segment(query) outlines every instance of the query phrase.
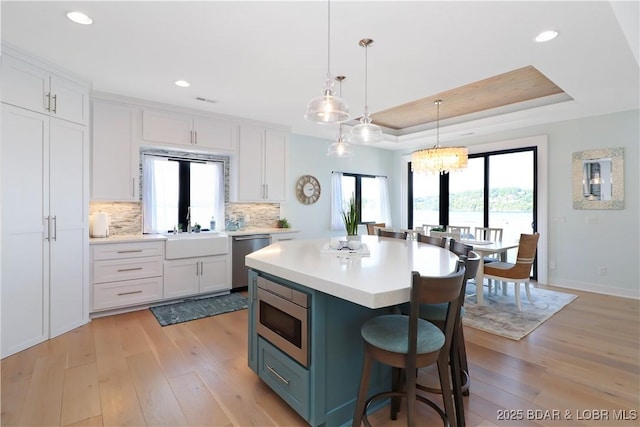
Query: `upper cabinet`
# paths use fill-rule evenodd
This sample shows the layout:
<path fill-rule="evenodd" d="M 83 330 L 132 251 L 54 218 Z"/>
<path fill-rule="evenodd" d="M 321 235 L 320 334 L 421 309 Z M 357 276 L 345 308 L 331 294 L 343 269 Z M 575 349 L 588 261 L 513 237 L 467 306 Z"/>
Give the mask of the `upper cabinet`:
<path fill-rule="evenodd" d="M 240 129 L 237 172 L 237 202 L 279 202 L 286 201 L 286 188 L 288 164 L 288 133 L 255 126 L 243 125 Z"/>
<path fill-rule="evenodd" d="M 69 121 L 86 125 L 88 121 L 89 89 L 85 86 L 13 57 L 3 52 L 2 59 L 2 75 L 1 84 L 2 102 Z"/>
<path fill-rule="evenodd" d="M 144 109 L 142 116 L 142 141 L 150 143 L 158 143 L 176 146 L 187 146 L 194 149 L 203 149 L 209 151 L 224 151 L 231 152 L 236 149 L 236 126 L 235 122 L 205 117 L 172 112 Z"/>
<path fill-rule="evenodd" d="M 93 108 L 92 125 L 93 137 L 92 141 L 91 200 L 120 201 L 139 201 L 139 157 L 134 140 L 135 125 L 139 112 L 139 108 L 125 104 L 117 104 L 93 99 Z"/>

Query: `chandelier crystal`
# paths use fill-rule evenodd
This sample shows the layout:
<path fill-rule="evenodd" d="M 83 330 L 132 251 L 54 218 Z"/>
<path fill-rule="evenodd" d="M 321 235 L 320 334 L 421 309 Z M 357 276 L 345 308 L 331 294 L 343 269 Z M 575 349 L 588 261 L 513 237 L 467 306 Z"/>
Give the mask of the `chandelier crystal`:
<path fill-rule="evenodd" d="M 350 117 L 349 108 L 345 101 L 340 97 L 335 95 L 333 88 L 334 82 L 330 70 L 330 13 L 330 0 L 328 2 L 328 43 L 327 74 L 325 82 L 325 87 L 322 95 L 314 98 L 308 103 L 305 115 L 305 119 L 322 124 L 341 122 L 347 121 Z"/>
<path fill-rule="evenodd" d="M 436 143 L 434 147 L 413 152 L 411 156 L 412 172 L 422 174 L 434 174 L 436 173 L 443 174 L 458 170 L 466 169 L 468 161 L 468 149 L 465 147 L 442 147 L 439 143 L 439 108 L 442 101 L 438 99 L 434 102 L 437 106 Z"/>

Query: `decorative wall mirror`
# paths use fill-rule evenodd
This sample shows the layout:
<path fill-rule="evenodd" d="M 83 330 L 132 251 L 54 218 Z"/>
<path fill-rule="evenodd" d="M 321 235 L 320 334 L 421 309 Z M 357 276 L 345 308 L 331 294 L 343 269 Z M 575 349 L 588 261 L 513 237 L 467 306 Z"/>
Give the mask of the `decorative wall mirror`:
<path fill-rule="evenodd" d="M 573 153 L 573 166 L 572 170 L 573 182 L 573 209 L 624 209 L 624 148 L 610 148 L 584 151 Z"/>

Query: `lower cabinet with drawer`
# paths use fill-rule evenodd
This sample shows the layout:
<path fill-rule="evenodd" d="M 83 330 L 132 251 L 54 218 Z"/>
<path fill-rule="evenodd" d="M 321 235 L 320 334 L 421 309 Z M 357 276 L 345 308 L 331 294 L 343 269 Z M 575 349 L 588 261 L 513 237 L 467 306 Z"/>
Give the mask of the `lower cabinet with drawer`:
<path fill-rule="evenodd" d="M 163 241 L 145 242 L 113 243 L 92 245 L 92 265 L 91 272 L 92 294 L 91 312 L 115 309 L 157 301 L 163 299 L 163 279 L 164 245 Z"/>
<path fill-rule="evenodd" d="M 258 375 L 266 383 L 297 412 L 305 419 L 309 419 L 309 371 L 284 354 L 270 343 L 261 337 L 258 337 L 258 345 L 259 359 Z"/>

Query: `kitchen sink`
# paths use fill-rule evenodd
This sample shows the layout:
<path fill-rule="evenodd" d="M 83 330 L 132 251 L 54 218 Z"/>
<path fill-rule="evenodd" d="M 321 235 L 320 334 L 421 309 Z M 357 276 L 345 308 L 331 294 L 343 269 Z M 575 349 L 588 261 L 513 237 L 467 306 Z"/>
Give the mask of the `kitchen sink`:
<path fill-rule="evenodd" d="M 203 232 L 199 233 L 187 233 L 169 234 L 165 243 L 165 259 L 175 259 L 208 256 L 225 254 L 229 253 L 229 238 L 225 233 L 211 232 Z"/>

